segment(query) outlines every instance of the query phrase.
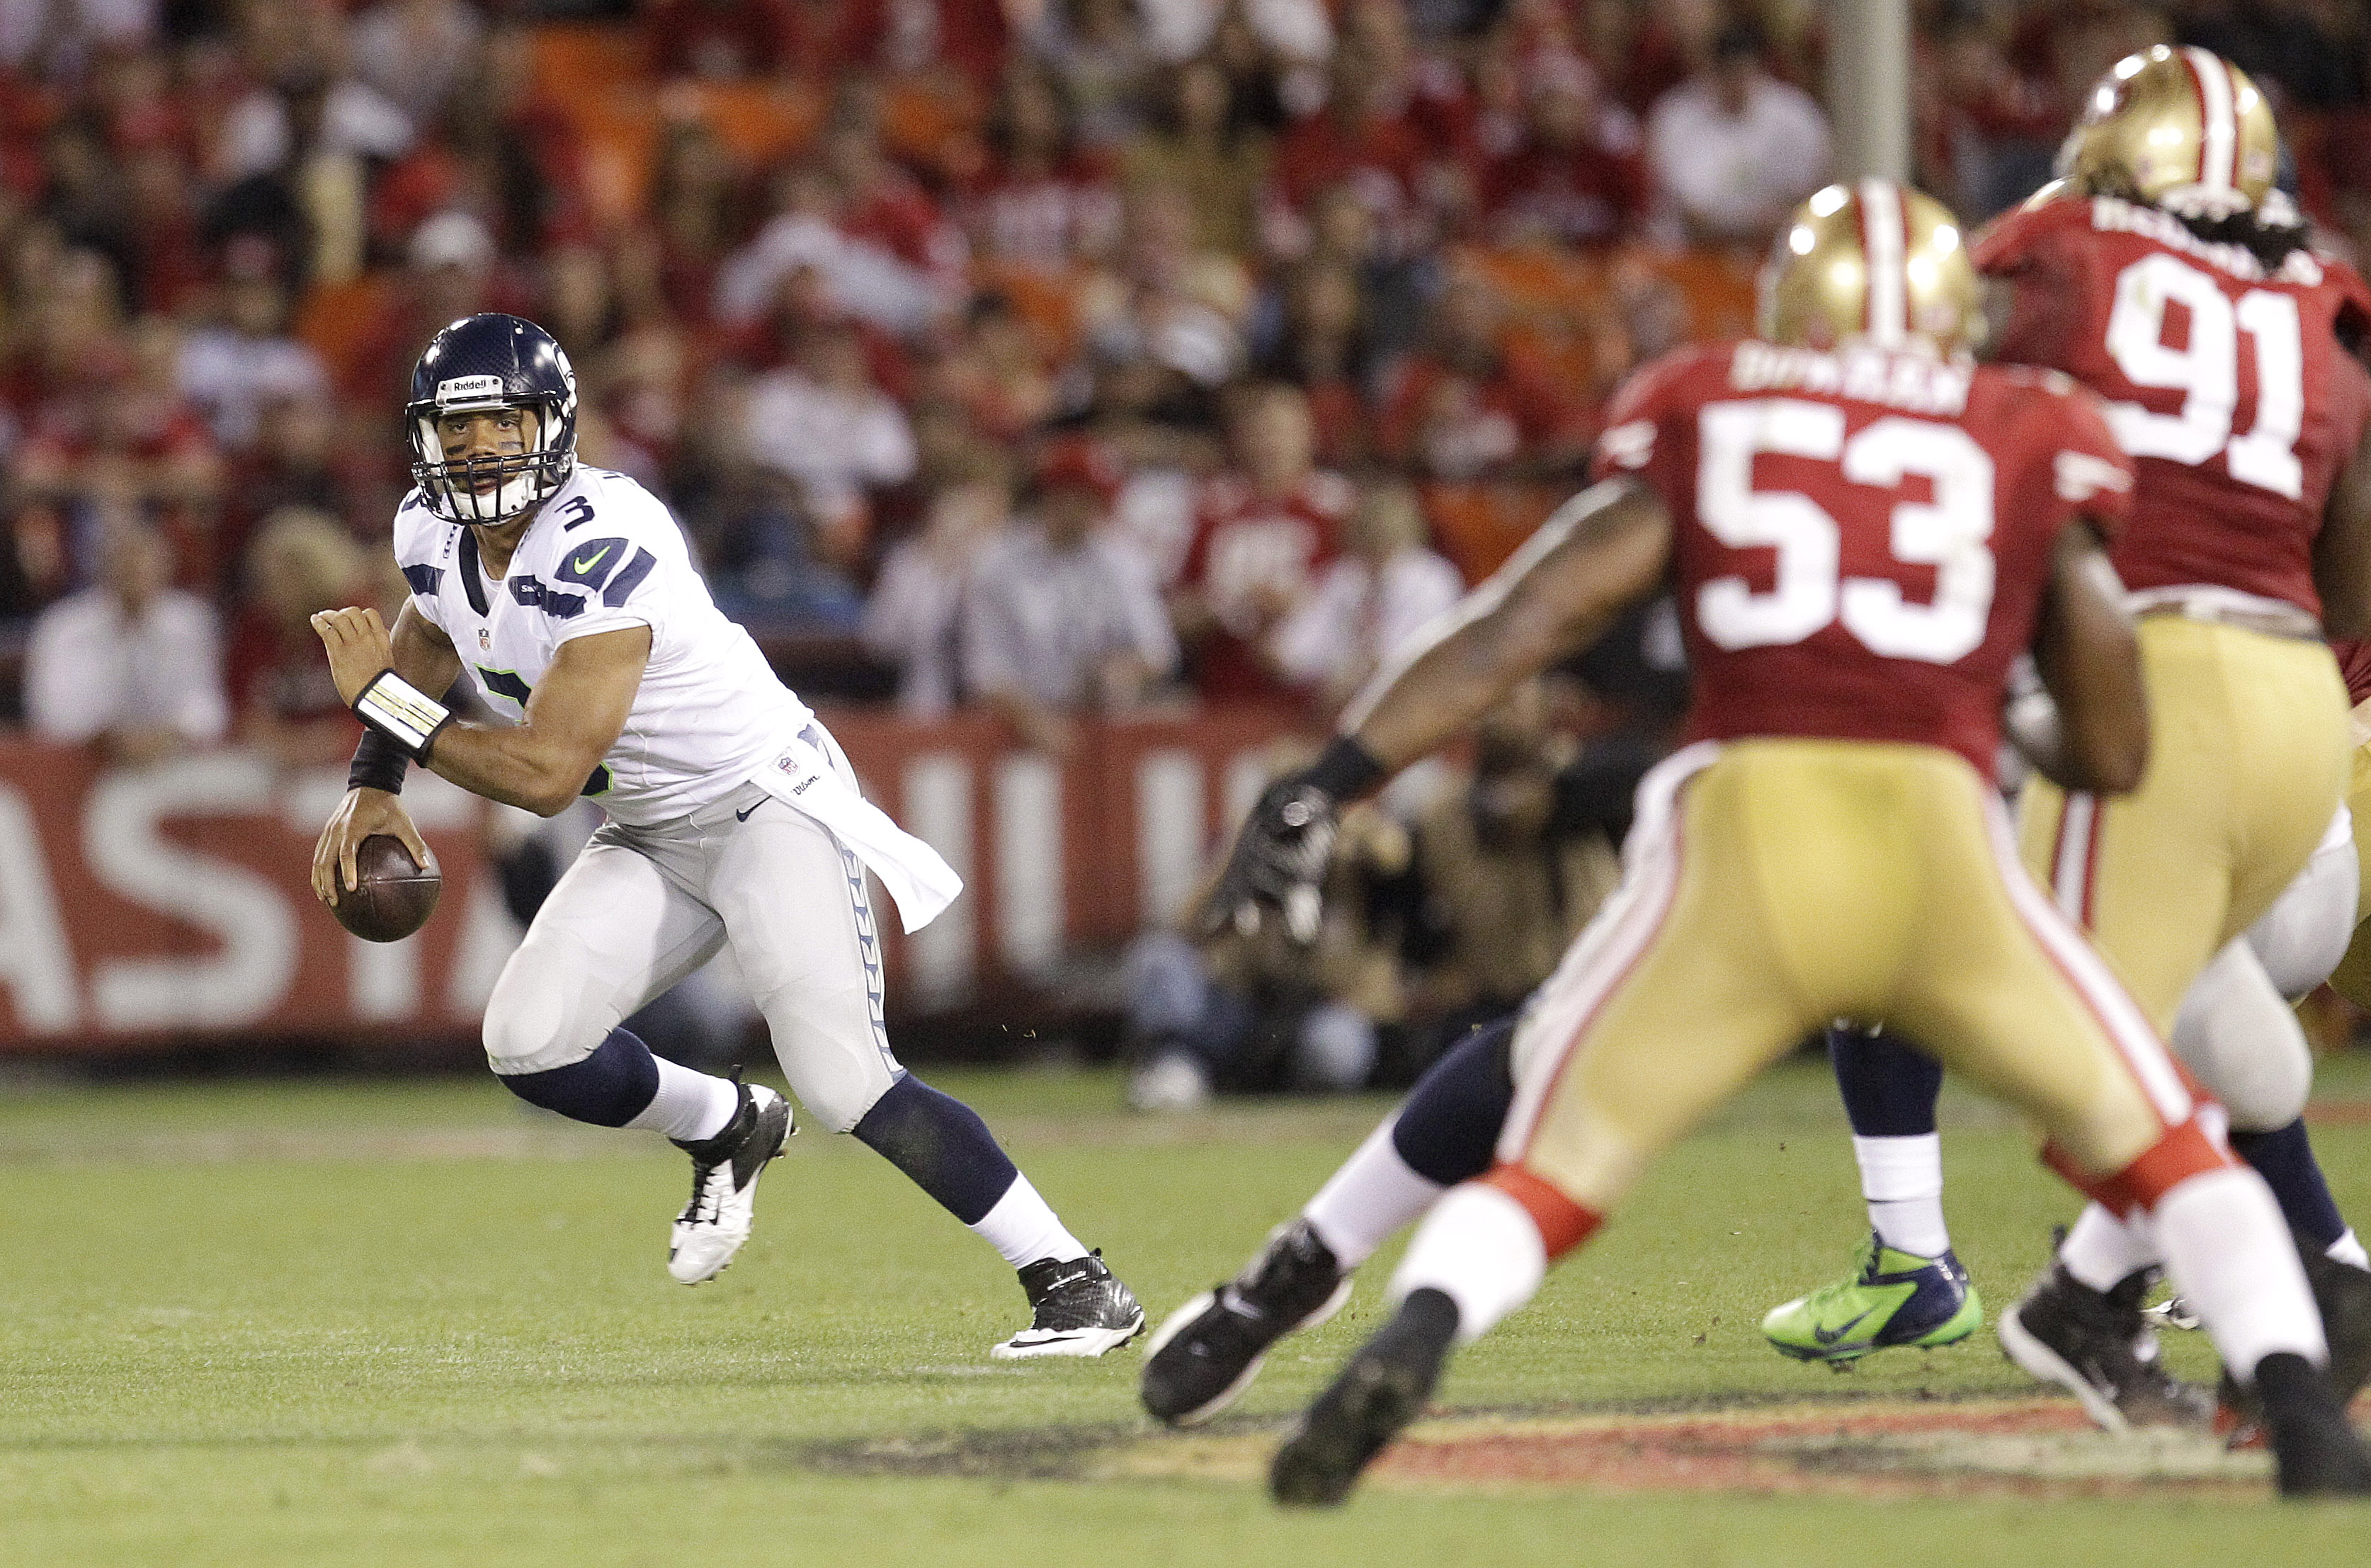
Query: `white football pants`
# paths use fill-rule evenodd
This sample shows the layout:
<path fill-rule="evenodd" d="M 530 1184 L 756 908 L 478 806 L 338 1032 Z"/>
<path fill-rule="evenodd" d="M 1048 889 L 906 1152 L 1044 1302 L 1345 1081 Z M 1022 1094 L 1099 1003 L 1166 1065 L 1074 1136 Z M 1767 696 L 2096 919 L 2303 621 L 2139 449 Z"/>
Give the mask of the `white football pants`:
<path fill-rule="evenodd" d="M 2289 1005 L 2326 981 L 2346 951 L 2354 931 L 2359 877 L 2349 813 L 2343 806 L 2305 868 L 2254 925 L 2225 946 L 2185 993 L 2169 1042 L 2177 1054 L 2226 1107 L 2236 1131 L 2268 1132 L 2285 1126 L 2303 1112 L 2313 1076 L 2310 1048 Z"/>
<path fill-rule="evenodd" d="M 492 1070 L 505 1076 L 547 1071 L 584 1060 L 626 1017 L 712 958 L 727 941 L 769 1031 L 791 1087 L 814 1119 L 837 1132 L 850 1130 L 901 1074 L 884 1029 L 881 953 L 861 864 L 827 829 L 754 784 L 688 819 L 656 827 L 603 826 L 554 889 L 503 972 L 487 1005 L 482 1034 Z M 836 768 L 853 782 L 846 759 L 828 745 Z"/>

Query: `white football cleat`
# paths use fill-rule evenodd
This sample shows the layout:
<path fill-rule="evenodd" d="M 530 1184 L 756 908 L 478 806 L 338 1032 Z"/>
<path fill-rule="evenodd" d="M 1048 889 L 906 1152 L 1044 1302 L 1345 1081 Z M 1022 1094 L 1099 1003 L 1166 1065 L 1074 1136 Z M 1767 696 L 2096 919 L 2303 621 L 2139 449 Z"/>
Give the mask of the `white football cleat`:
<path fill-rule="evenodd" d="M 739 1085 L 739 1105 L 725 1128 L 711 1138 L 695 1142 L 671 1140 L 693 1158 L 692 1196 L 671 1227 L 668 1272 L 679 1283 L 698 1284 L 714 1277 L 728 1266 L 752 1231 L 756 1186 L 765 1165 L 779 1155 L 794 1126 L 789 1099 L 764 1086 Z"/>

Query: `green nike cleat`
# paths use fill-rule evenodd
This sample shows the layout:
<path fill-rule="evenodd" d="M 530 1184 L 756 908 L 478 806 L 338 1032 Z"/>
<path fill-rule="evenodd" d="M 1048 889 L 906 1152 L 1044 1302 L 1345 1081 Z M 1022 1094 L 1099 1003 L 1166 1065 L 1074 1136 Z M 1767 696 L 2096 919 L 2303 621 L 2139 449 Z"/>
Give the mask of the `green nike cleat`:
<path fill-rule="evenodd" d="M 1781 1353 L 1799 1360 L 1825 1362 L 1838 1368 L 1875 1351 L 1900 1346 L 1932 1348 L 1964 1341 L 1984 1322 L 1982 1306 L 1965 1271 L 1950 1250 L 1930 1259 L 1884 1247 L 1873 1233 L 1858 1249 L 1856 1272 L 1771 1310 L 1763 1320 L 1763 1332 Z"/>

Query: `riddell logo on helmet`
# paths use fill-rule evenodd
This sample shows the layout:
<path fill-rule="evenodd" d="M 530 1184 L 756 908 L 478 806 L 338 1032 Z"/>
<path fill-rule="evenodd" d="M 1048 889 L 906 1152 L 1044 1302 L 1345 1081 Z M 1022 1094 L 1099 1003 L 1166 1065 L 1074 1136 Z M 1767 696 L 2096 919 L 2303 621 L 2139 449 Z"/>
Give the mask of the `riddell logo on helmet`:
<path fill-rule="evenodd" d="M 482 374 L 445 379 L 438 383 L 434 398 L 440 408 L 459 402 L 503 397 L 506 389 L 504 379 L 500 375 Z"/>

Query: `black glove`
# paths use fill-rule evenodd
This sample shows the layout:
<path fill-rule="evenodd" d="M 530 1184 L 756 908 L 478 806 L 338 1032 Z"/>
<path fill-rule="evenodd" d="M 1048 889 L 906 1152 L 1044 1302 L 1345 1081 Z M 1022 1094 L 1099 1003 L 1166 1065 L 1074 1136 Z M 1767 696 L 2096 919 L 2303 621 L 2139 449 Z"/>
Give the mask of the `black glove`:
<path fill-rule="evenodd" d="M 1321 888 L 1337 830 L 1339 810 L 1333 797 L 1306 781 L 1305 775 L 1294 775 L 1271 785 L 1255 807 L 1237 839 L 1220 879 L 1203 914 L 1203 935 L 1211 936 L 1230 926 L 1243 936 L 1256 935 L 1267 909 L 1280 912 L 1291 940 L 1304 945 L 1315 939 L 1322 913 Z"/>
<path fill-rule="evenodd" d="M 1304 945 L 1315 939 L 1322 913 L 1322 885 L 1336 833 L 1341 802 L 1360 796 L 1388 776 L 1388 770 L 1353 738 L 1337 735 L 1312 767 L 1278 782 L 1266 791 L 1245 822 L 1202 918 L 1203 935 L 1211 936 L 1230 926 L 1244 937 L 1257 934 L 1266 909 L 1280 912 L 1290 938 Z"/>

